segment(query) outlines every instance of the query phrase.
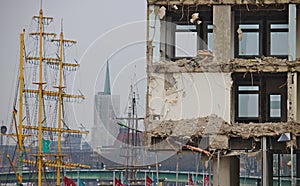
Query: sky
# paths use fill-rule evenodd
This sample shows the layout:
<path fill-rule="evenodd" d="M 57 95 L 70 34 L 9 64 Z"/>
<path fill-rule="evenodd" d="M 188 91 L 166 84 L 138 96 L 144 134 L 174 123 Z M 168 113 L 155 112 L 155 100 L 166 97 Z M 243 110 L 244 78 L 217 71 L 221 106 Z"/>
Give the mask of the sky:
<path fill-rule="evenodd" d="M 139 106 L 142 114 L 145 108 L 146 80 L 145 64 L 146 44 L 145 40 L 146 34 L 146 0 L 132 0 L 128 1 L 120 0 L 90 0 L 86 1 L 78 0 L 48 0 L 42 2 L 42 6 L 44 15 L 54 17 L 53 28 L 56 33 L 60 32 L 60 23 L 63 19 L 63 28 L 65 37 L 69 39 L 75 39 L 78 43 L 73 53 L 75 58 L 80 64 L 80 68 L 73 78 L 72 90 L 77 94 L 81 91 L 86 98 L 83 102 L 74 106 L 74 115 L 78 127 L 80 123 L 90 130 L 93 125 L 93 107 L 94 96 L 96 92 L 103 91 L 105 75 L 105 66 L 107 59 L 110 65 L 111 87 L 112 94 L 116 94 L 121 96 L 120 113 L 124 115 L 128 101 L 129 87 L 132 82 L 137 82 L 140 97 Z M 1 0 L 0 5 L 0 47 L 1 64 L 0 71 L 1 76 L 0 81 L 1 90 L 0 99 L 0 121 L 8 126 L 10 121 L 17 79 L 19 59 L 19 34 L 24 27 L 28 31 L 32 25 L 32 16 L 38 15 L 41 4 L 39 0 L 28 0 L 24 1 L 10 0 Z"/>

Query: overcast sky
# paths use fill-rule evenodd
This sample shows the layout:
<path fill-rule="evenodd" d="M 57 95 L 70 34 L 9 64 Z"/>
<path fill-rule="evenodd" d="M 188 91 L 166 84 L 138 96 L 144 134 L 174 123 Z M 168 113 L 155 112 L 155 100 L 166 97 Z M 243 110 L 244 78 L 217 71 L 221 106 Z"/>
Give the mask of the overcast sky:
<path fill-rule="evenodd" d="M 121 95 L 121 112 L 123 114 L 128 100 L 129 87 L 135 72 L 137 77 L 136 79 L 139 83 L 140 104 L 141 110 L 145 109 L 144 101 L 145 93 L 145 47 L 146 25 L 146 0 L 132 0 L 128 1 L 120 0 L 90 0 L 86 1 L 78 0 L 46 0 L 42 5 L 45 16 L 53 16 L 55 20 L 53 24 L 54 32 L 59 33 L 60 29 L 60 20 L 63 19 L 65 36 L 69 39 L 75 39 L 79 42 L 75 50 L 76 58 L 82 66 L 76 74 L 73 87 L 75 93 L 78 93 L 78 89 L 85 95 L 86 100 L 75 107 L 76 119 L 78 123 L 82 123 L 90 129 L 93 124 L 93 102 L 95 92 L 103 91 L 105 66 L 106 59 L 109 59 L 111 75 L 112 93 Z M 38 14 L 40 7 L 40 0 L 34 0 L 18 1 L 16 0 L 1 0 L 0 5 L 0 20 L 1 30 L 0 39 L 1 73 L 0 84 L 1 88 L 0 101 L 0 120 L 7 124 L 10 120 L 17 77 L 19 60 L 19 33 L 24 27 L 27 31 L 32 24 L 31 17 Z"/>

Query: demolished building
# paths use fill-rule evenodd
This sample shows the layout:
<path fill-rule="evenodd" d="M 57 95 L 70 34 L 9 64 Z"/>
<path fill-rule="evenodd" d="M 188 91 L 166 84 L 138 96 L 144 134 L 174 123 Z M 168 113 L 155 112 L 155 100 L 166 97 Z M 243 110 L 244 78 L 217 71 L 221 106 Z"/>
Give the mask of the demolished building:
<path fill-rule="evenodd" d="M 275 176 L 273 172 L 273 156 L 290 153 L 292 143 L 294 148 L 292 162 L 294 169 L 292 176 L 295 184 L 300 185 L 300 156 L 300 99 L 299 95 L 300 85 L 300 11 L 298 0 L 148 0 L 147 21 L 147 106 L 145 122 L 147 143 L 151 146 L 152 150 L 169 150 L 181 151 L 188 144 L 211 152 L 214 159 L 214 183 L 233 186 L 239 184 L 239 152 L 262 152 L 262 185 L 272 185 L 274 177 L 281 178 L 280 174 Z M 292 133 L 292 139 L 287 142 L 278 142 L 278 138 L 284 133 Z"/>

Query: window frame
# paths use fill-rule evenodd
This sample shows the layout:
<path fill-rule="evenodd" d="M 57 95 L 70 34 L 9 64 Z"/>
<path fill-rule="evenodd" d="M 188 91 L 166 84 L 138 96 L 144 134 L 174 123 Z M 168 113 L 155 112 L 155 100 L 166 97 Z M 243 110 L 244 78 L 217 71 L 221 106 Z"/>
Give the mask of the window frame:
<path fill-rule="evenodd" d="M 209 25 L 213 25 L 212 21 L 205 21 L 200 24 L 201 25 L 193 24 L 192 24 L 186 21 L 181 21 L 179 22 L 173 22 L 173 24 L 175 24 L 174 32 L 172 33 L 173 35 L 174 44 L 173 49 L 171 60 L 175 60 L 185 58 L 190 59 L 194 57 L 195 56 L 177 57 L 176 54 L 176 32 L 187 32 L 187 30 L 177 29 L 176 30 L 176 25 L 195 25 L 197 29 L 189 30 L 191 32 L 197 32 L 197 51 L 202 50 L 208 50 L 208 35 L 209 33 L 213 33 L 213 29 L 208 28 Z M 199 41 L 202 40 L 205 44 L 205 45 Z"/>
<path fill-rule="evenodd" d="M 204 23 L 200 23 L 203 24 L 203 29 L 202 27 L 203 35 L 203 36 L 199 38 L 203 38 L 202 39 L 205 43 L 207 45 L 203 46 L 200 46 L 198 50 L 208 50 L 208 34 L 211 33 L 213 35 L 213 23 L 208 21 Z M 213 52 L 213 42 L 212 44 L 212 48 L 211 52 Z M 209 28 L 209 24 L 210 26 L 211 24 L 212 28 Z"/>
<path fill-rule="evenodd" d="M 172 60 L 173 59 L 177 59 L 188 58 L 192 58 L 195 56 L 181 56 L 177 57 L 176 54 L 176 33 L 181 32 L 189 32 L 193 33 L 194 31 L 196 34 L 196 51 L 198 51 L 199 39 L 199 33 L 198 29 L 199 31 L 198 25 L 192 24 L 187 23 L 189 22 L 178 22 L 173 24 L 175 24 L 174 34 L 173 32 L 174 43 L 173 56 Z M 176 26 L 178 25 L 187 26 L 192 25 L 190 26 L 194 26 L 197 28 L 193 29 L 177 29 Z"/>
<path fill-rule="evenodd" d="M 284 29 L 283 28 L 279 29 L 272 29 L 271 26 L 273 24 L 286 24 L 288 27 L 288 22 L 285 22 L 281 20 L 268 20 L 267 23 L 267 34 L 268 32 L 267 41 L 268 45 L 267 46 L 267 52 L 268 56 L 276 57 L 281 58 L 288 58 L 288 54 L 286 55 L 272 55 L 271 52 L 271 35 L 272 31 L 281 32 L 285 32 L 289 33 L 289 29 L 288 28 Z"/>
<path fill-rule="evenodd" d="M 275 75 L 271 73 L 256 74 L 242 73 L 233 73 L 232 76 L 233 81 L 232 92 L 232 98 L 234 101 L 232 105 L 234 107 L 233 112 L 234 122 L 244 123 L 248 123 L 252 122 L 256 123 L 271 122 L 287 122 L 287 86 L 285 82 L 287 81 L 287 73 L 279 73 Z M 258 117 L 239 117 L 239 94 L 259 94 Z M 271 107 L 270 99 L 270 95 L 281 95 L 281 100 L 280 107 L 281 117 L 270 117 L 270 105 Z M 260 90 L 254 90 L 245 91 L 238 90 L 239 86 L 258 86 Z"/>
<path fill-rule="evenodd" d="M 271 33 L 273 29 L 270 28 L 270 24 L 288 24 L 288 10 L 283 7 L 280 9 L 279 7 L 275 6 L 268 7 L 268 9 L 263 8 L 261 9 L 250 5 L 246 7 L 242 6 L 234 9 L 235 16 L 234 17 L 235 22 L 234 23 L 234 58 L 244 58 L 249 59 L 257 57 L 266 56 L 271 56 L 281 58 L 287 58 L 289 55 L 271 55 Z M 239 55 L 239 43 L 237 30 L 239 24 L 250 24 L 257 23 L 255 24 L 260 24 L 259 30 L 260 36 L 260 41 L 259 45 L 260 45 L 259 55 Z M 247 10 L 252 9 L 256 11 L 249 11 Z M 280 31 L 286 32 L 286 29 Z"/>
<path fill-rule="evenodd" d="M 245 82 L 242 82 L 236 85 L 236 89 L 235 94 L 236 94 L 235 98 L 236 102 L 235 107 L 236 112 L 235 113 L 235 121 L 240 122 L 258 122 L 259 120 L 261 110 L 260 105 L 261 105 L 260 101 L 261 97 L 260 92 L 261 88 L 257 82 L 254 83 L 250 85 Z M 258 94 L 258 116 L 256 117 L 239 117 L 239 95 L 241 94 Z M 257 90 L 239 90 L 240 85 L 241 86 L 258 86 L 259 89 Z"/>
<path fill-rule="evenodd" d="M 235 57 L 238 58 L 245 58 L 247 59 L 252 58 L 259 57 L 262 55 L 263 51 L 262 52 L 263 46 L 263 41 L 262 43 L 263 37 L 262 28 L 263 24 L 262 21 L 258 20 L 251 20 L 247 21 L 239 21 L 235 22 L 235 27 L 234 25 L 235 31 L 234 42 L 235 46 L 234 49 Z M 259 26 L 259 28 L 257 29 L 242 29 L 243 32 L 258 32 L 259 34 L 259 42 L 258 40 L 259 46 L 258 51 L 258 55 L 240 55 L 239 52 L 240 48 L 239 47 L 240 42 L 238 38 L 238 33 L 236 32 L 238 29 L 240 24 L 251 25 L 258 24 Z"/>
<path fill-rule="evenodd" d="M 267 118 L 268 118 L 267 120 L 271 122 L 280 122 L 283 115 L 283 112 L 282 107 L 283 109 L 282 96 L 283 98 L 282 94 L 278 93 L 269 93 L 267 96 L 268 101 Z M 271 111 L 270 113 L 271 107 L 271 95 L 280 95 L 280 117 L 271 117 Z"/>

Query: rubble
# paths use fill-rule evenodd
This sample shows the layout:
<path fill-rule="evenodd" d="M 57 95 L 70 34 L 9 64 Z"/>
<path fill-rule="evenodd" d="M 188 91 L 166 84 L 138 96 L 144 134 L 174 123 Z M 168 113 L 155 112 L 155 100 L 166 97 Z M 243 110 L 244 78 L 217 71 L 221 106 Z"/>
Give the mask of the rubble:
<path fill-rule="evenodd" d="M 178 0 L 149 0 L 148 4 L 159 5 L 170 5 L 168 4 L 177 5 L 196 5 L 194 4 L 200 5 L 204 5 L 223 4 L 243 4 L 252 5 L 250 4 L 256 5 L 256 6 L 260 4 L 263 5 L 276 4 L 280 4 L 297 3 L 297 0 L 245 0 L 241 1 L 231 0 L 184 0 L 186 1 Z"/>
<path fill-rule="evenodd" d="M 220 129 L 225 127 L 225 125 L 230 125 L 227 123 L 221 118 L 215 115 L 211 115 L 211 116 L 196 118 L 198 119 L 184 119 L 176 121 L 170 120 L 166 120 L 162 121 L 158 120 L 149 121 L 148 126 L 155 126 L 157 127 L 150 129 L 146 131 L 152 135 L 150 136 L 165 138 L 163 137 L 173 136 L 182 137 L 187 136 L 191 137 L 192 136 L 199 137 L 205 134 L 218 134 Z"/>
<path fill-rule="evenodd" d="M 266 57 L 251 59 L 242 59 L 238 58 L 232 59 L 228 61 L 222 62 L 216 62 L 213 57 L 213 55 L 210 51 L 202 50 L 204 51 L 199 51 L 197 56 L 191 59 L 185 58 L 174 61 L 162 61 L 153 63 L 150 68 L 150 72 L 157 73 L 170 73 L 175 72 L 173 73 L 185 72 L 189 73 L 193 72 L 223 72 L 227 73 L 238 72 L 300 72 L 300 62 L 298 58 L 296 61 L 289 61 L 286 59 L 282 59 L 274 57 Z"/>
<path fill-rule="evenodd" d="M 215 115 L 210 116 L 202 117 L 195 119 L 190 119 L 175 121 L 170 120 L 166 121 L 161 121 L 157 120 L 153 121 L 149 121 L 148 125 L 157 127 L 147 131 L 148 135 L 152 137 L 158 138 L 162 138 L 175 137 L 185 139 L 190 139 L 193 137 L 200 138 L 206 136 L 210 136 L 214 141 L 210 145 L 212 149 L 220 148 L 221 149 L 226 148 L 225 144 L 226 145 L 229 138 L 234 137 L 240 137 L 244 139 L 255 138 L 266 136 L 280 136 L 282 133 L 291 132 L 296 136 L 300 136 L 300 123 L 294 122 L 280 122 L 276 123 L 272 122 L 268 123 L 240 123 L 230 124 L 224 121 L 222 118 Z"/>

